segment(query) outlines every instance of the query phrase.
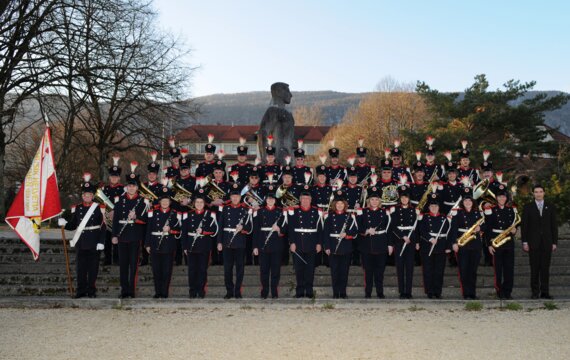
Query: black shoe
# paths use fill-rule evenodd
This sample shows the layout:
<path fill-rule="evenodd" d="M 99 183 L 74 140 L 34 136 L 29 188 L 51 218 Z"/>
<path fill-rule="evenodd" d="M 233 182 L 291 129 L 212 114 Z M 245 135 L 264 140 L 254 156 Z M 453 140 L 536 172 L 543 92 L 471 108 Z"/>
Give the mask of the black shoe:
<path fill-rule="evenodd" d="M 436 299 L 441 299 L 442 298 L 441 294 L 438 294 L 434 295 Z"/>
<path fill-rule="evenodd" d="M 87 294 L 81 293 L 82 294 L 78 293 L 76 294 L 75 294 L 74 298 L 77 299 L 82 298 L 87 296 Z"/>
<path fill-rule="evenodd" d="M 348 297 L 347 294 L 342 294 L 341 293 L 340 298 L 345 299 L 349 298 Z"/>
<path fill-rule="evenodd" d="M 272 299 L 277 299 L 278 297 L 278 295 L 272 295 Z"/>
<path fill-rule="evenodd" d="M 152 297 L 155 299 L 161 298 L 160 297 L 160 295 L 156 294 Z"/>
<path fill-rule="evenodd" d="M 236 299 L 242 299 L 242 294 L 240 293 L 236 293 L 235 296 Z"/>
<path fill-rule="evenodd" d="M 125 299 L 131 297 L 127 294 L 120 294 L 118 298 L 121 299 Z"/>
<path fill-rule="evenodd" d="M 506 300 L 513 300 L 513 297 L 510 295 L 505 295 L 503 298 Z"/>
<path fill-rule="evenodd" d="M 333 295 L 333 299 L 338 299 L 339 297 L 339 295 L 335 294 Z"/>
<path fill-rule="evenodd" d="M 90 298 L 96 298 L 96 296 L 97 298 L 96 293 L 92 293 L 87 295 L 89 299 Z"/>
<path fill-rule="evenodd" d="M 540 297 L 542 299 L 547 299 L 552 300 L 553 298 L 554 297 L 548 294 L 541 294 Z"/>
<path fill-rule="evenodd" d="M 233 297 L 232 294 L 228 293 L 224 296 L 224 299 L 228 300 L 226 299 L 231 299 Z"/>
<path fill-rule="evenodd" d="M 531 297 L 531 299 L 539 299 L 540 296 L 537 294 L 533 294 Z"/>
<path fill-rule="evenodd" d="M 434 295 L 430 293 L 429 292 L 427 296 L 429 299 L 433 299 Z"/>
<path fill-rule="evenodd" d="M 263 299 L 267 299 L 268 297 L 268 295 L 264 294 L 262 294 L 261 297 Z"/>
<path fill-rule="evenodd" d="M 405 294 L 400 294 L 399 297 L 399 299 L 407 299 L 407 295 Z"/>
<path fill-rule="evenodd" d="M 205 297 L 205 292 L 200 292 L 197 294 L 198 298 L 204 299 Z"/>
<path fill-rule="evenodd" d="M 365 296 L 366 299 L 370 299 L 371 298 L 371 294 L 370 293 L 366 293 Z"/>
<path fill-rule="evenodd" d="M 304 296 L 307 298 L 314 298 L 314 294 L 312 293 L 309 294 L 309 293 Z"/>
<path fill-rule="evenodd" d="M 305 296 L 302 294 L 297 294 L 296 293 L 295 298 L 302 298 Z"/>
<path fill-rule="evenodd" d="M 406 298 L 409 299 L 413 299 L 413 296 L 410 294 L 406 294 Z"/>
<path fill-rule="evenodd" d="M 377 298 L 382 299 L 386 298 L 384 297 L 386 296 L 382 293 L 378 293 L 380 294 L 377 294 Z"/>

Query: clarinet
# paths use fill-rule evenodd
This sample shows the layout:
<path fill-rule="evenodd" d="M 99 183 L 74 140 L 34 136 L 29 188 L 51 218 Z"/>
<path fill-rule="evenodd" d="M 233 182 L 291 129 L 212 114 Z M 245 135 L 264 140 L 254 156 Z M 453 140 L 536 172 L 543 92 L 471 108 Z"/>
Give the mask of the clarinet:
<path fill-rule="evenodd" d="M 264 245 L 263 244 L 262 250 L 264 250 L 266 246 L 267 245 L 269 240 L 275 231 L 274 232 L 273 227 L 267 236 L 265 240 Z M 272 227 L 276 225 L 279 221 L 282 215 L 282 212 L 277 219 L 272 226 Z"/>
<path fill-rule="evenodd" d="M 342 227 L 339 233 L 339 235 L 345 232 L 348 222 L 348 221 L 351 217 L 350 213 L 346 212 L 347 216 L 347 218 Z M 334 254 L 336 254 L 339 247 L 343 239 L 339 236 L 337 244 L 335 249 Z"/>
<path fill-rule="evenodd" d="M 128 220 L 128 216 L 127 219 L 125 223 L 121 229 L 118 235 L 119 238 L 126 227 L 128 224 L 129 226 Z M 139 200 L 138 198 L 137 202 L 129 212 L 132 211 L 134 211 L 140 202 L 142 198 L 143 197 L 139 197 Z"/>
<path fill-rule="evenodd" d="M 157 251 L 159 250 L 164 237 L 165 236 L 164 231 L 162 231 L 158 244 L 158 245 L 156 249 Z M 169 214 L 164 226 L 163 227 L 169 226 L 170 219 L 171 213 L 170 211 Z"/>
<path fill-rule="evenodd" d="M 195 234 L 193 237 L 193 241 L 190 248 L 189 253 L 191 253 L 196 242 L 198 237 L 201 235 L 197 233 L 195 233 Z M 204 221 L 205 220 L 208 213 L 205 211 L 203 217 L 195 231 L 196 231 L 200 228 L 201 228 Z"/>
<path fill-rule="evenodd" d="M 229 248 L 230 248 L 233 241 L 235 237 L 238 233 L 237 228 L 235 232 L 234 230 L 234 233 L 227 246 Z M 242 217 L 239 222 L 236 226 L 236 227 L 242 225 L 244 220 L 244 217 Z M 247 217 L 247 214 L 246 215 Z"/>

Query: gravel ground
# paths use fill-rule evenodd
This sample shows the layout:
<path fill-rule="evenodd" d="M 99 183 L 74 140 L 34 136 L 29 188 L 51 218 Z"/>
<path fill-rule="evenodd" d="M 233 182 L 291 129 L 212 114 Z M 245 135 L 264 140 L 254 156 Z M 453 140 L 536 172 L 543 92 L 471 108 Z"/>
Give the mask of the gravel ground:
<path fill-rule="evenodd" d="M 293 307 L 236 305 L 228 306 L 218 304 L 198 308 L 118 309 L 89 310 L 85 309 L 0 309 L 0 323 L 3 327 L 0 339 L 0 359 L 258 359 L 262 358 L 311 359 L 338 358 L 347 359 L 442 359 L 570 359 L 570 308 L 566 305 L 559 310 L 525 309 L 518 311 L 502 311 L 495 309 L 486 309 L 476 312 L 465 311 L 462 304 L 420 304 L 416 305 L 394 304 L 375 308 L 359 305 L 330 308 L 326 305 Z"/>

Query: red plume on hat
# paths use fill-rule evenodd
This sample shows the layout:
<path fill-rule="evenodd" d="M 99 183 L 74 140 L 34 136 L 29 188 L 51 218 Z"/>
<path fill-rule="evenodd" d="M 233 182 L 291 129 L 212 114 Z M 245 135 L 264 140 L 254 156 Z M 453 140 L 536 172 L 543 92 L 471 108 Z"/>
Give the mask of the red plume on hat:
<path fill-rule="evenodd" d="M 323 165 L 325 164 L 327 159 L 327 155 L 325 154 L 321 154 L 319 157 L 319 159 Z"/>
<path fill-rule="evenodd" d="M 267 142 L 269 146 L 272 146 L 274 138 L 272 135 L 269 135 L 267 138 Z"/>
<path fill-rule="evenodd" d="M 354 166 L 355 160 L 356 160 L 356 156 L 353 154 L 351 154 L 347 159 L 347 160 L 350 165 L 350 166 Z"/>
<path fill-rule="evenodd" d="M 297 142 L 298 148 L 301 149 L 303 148 L 304 141 L 302 139 L 298 139 Z"/>
<path fill-rule="evenodd" d="M 131 173 L 134 173 L 138 165 L 138 162 L 134 161 L 131 161 L 130 165 L 131 171 Z"/>
<path fill-rule="evenodd" d="M 333 138 L 329 140 L 329 147 L 334 148 L 335 146 L 335 139 Z"/>
<path fill-rule="evenodd" d="M 483 160 L 486 161 L 487 161 L 490 155 L 491 154 L 489 150 L 484 150 L 483 153 Z"/>
<path fill-rule="evenodd" d="M 152 162 L 156 162 L 157 157 L 158 153 L 157 151 L 153 150 L 150 151 L 150 157 L 151 155 Z"/>
<path fill-rule="evenodd" d="M 385 159 L 389 159 L 390 155 L 391 152 L 389 148 L 385 148 L 384 152 L 385 158 Z"/>
<path fill-rule="evenodd" d="M 208 139 L 208 143 L 210 144 L 212 143 L 214 139 L 214 135 L 210 133 L 209 133 L 207 137 Z"/>
<path fill-rule="evenodd" d="M 417 161 L 421 161 L 422 152 L 420 151 L 416 151 L 415 156 L 416 154 Z"/>
<path fill-rule="evenodd" d="M 427 136 L 426 140 L 425 140 L 427 145 L 429 146 L 433 146 L 433 144 L 435 140 L 436 139 L 431 136 Z"/>
<path fill-rule="evenodd" d="M 394 142 L 394 146 L 395 148 L 399 148 L 399 147 L 401 143 L 399 139 L 395 139 Z"/>
<path fill-rule="evenodd" d="M 358 146 L 361 147 L 362 147 L 364 143 L 364 139 L 363 137 L 359 137 L 358 142 Z"/>
<path fill-rule="evenodd" d="M 452 154 L 450 150 L 446 150 L 444 153 L 444 157 L 449 161 L 453 160 L 452 159 Z"/>
<path fill-rule="evenodd" d="M 223 149 L 219 149 L 217 153 L 217 155 L 220 161 L 221 160 L 222 160 L 225 154 L 224 150 Z"/>
<path fill-rule="evenodd" d="M 113 155 L 112 160 L 113 158 L 113 166 L 118 166 L 119 164 L 120 156 L 118 155 Z"/>
<path fill-rule="evenodd" d="M 168 141 L 170 148 L 175 148 L 176 146 L 175 142 L 175 138 L 173 136 L 169 138 Z"/>
<path fill-rule="evenodd" d="M 239 140 L 240 145 L 243 145 L 241 146 L 245 145 L 246 141 L 247 140 L 243 137 L 240 137 Z"/>
<path fill-rule="evenodd" d="M 87 172 L 85 172 L 82 177 L 84 182 L 86 183 L 90 181 L 92 176 L 91 173 Z"/>
<path fill-rule="evenodd" d="M 467 149 L 468 141 L 466 140 L 462 140 L 461 143 L 463 150 L 466 150 Z"/>

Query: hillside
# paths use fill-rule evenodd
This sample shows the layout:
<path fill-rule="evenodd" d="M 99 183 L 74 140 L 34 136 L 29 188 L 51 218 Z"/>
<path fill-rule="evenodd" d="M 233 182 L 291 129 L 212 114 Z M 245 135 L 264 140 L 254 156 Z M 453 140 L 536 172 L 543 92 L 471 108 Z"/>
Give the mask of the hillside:
<path fill-rule="evenodd" d="M 231 94 L 219 94 L 195 98 L 194 100 L 202 105 L 202 114 L 195 121 L 204 124 L 258 124 L 269 104 L 270 98 L 270 92 L 251 92 Z M 308 91 L 306 92 L 293 92 L 293 99 L 289 108 L 292 112 L 297 107 L 317 105 L 321 108 L 325 118 L 324 125 L 332 125 L 339 122 L 350 107 L 357 106 L 368 93 L 344 93 L 329 91 Z M 570 137 L 570 102 L 562 108 L 556 111 L 545 113 L 547 126 L 559 127 L 562 132 Z M 528 92 L 527 97 L 533 97 L 537 92 Z M 557 91 L 549 91 L 549 95 L 557 94 Z"/>

